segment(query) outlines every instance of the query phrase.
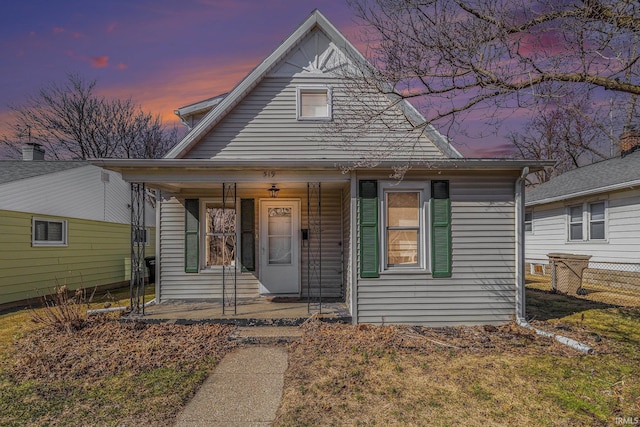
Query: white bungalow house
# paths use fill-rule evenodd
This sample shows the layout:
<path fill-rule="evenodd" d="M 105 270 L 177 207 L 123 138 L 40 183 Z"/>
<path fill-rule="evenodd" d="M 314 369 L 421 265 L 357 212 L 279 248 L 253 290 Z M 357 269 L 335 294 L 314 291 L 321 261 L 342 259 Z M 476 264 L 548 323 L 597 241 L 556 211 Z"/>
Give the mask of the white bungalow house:
<path fill-rule="evenodd" d="M 251 299 L 277 295 L 345 302 L 354 323 L 442 325 L 502 323 L 513 320 L 523 283 L 522 219 L 524 215 L 523 173 L 550 165 L 544 162 L 464 158 L 431 126 L 416 139 L 413 152 L 396 150 L 372 166 L 343 169 L 383 148 L 395 136 L 369 133 L 347 148 L 340 145 L 340 137 L 326 132 L 328 123 L 349 113 L 345 82 L 334 70 L 365 59 L 345 38 L 317 9 L 277 48 L 228 93 L 177 110 L 190 129 L 186 137 L 161 160 L 122 160 L 96 159 L 92 163 L 120 172 L 126 181 L 142 183 L 159 191 L 156 298 L 158 302 L 218 300 L 224 298 Z M 421 115 L 406 102 L 398 105 L 393 120 L 424 121 Z M 394 166 L 412 166 L 401 182 L 390 177 Z M 373 100 L 389 102 L 381 94 Z"/>
<path fill-rule="evenodd" d="M 72 289 L 128 285 L 130 278 L 131 235 L 131 186 L 115 172 L 102 169 L 85 161 L 44 160 L 44 151 L 38 144 L 26 144 L 23 148 L 23 160 L 0 160 L 0 308 L 15 305 L 24 305 L 27 300 L 52 293 L 57 283 Z M 145 232 L 137 235 L 135 245 L 143 245 L 147 255 L 152 255 L 155 248 L 155 217 L 152 206 L 146 208 Z"/>
<path fill-rule="evenodd" d="M 617 269 L 640 272 L 640 149 L 638 132 L 634 131 L 623 134 L 621 141 L 624 145 L 621 150 L 623 154 L 613 158 L 572 170 L 528 191 L 526 197 L 526 258 L 532 269 L 538 264 L 540 271 L 548 262 L 547 253 L 565 253 L 591 256 L 591 264 L 594 268 Z M 635 264 L 636 266 L 616 267 L 617 263 Z"/>

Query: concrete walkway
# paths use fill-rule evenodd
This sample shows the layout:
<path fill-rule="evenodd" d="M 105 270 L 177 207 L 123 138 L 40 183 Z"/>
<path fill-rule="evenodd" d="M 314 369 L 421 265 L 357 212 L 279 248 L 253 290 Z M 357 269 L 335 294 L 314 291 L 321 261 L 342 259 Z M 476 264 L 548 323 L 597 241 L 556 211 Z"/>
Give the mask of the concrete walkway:
<path fill-rule="evenodd" d="M 281 400 L 284 380 L 284 373 L 288 365 L 287 349 L 283 347 L 250 346 L 245 348 L 241 348 L 225 356 L 212 375 L 207 378 L 195 396 L 187 405 L 177 419 L 176 427 L 215 426 L 270 426 L 274 419 Z"/>

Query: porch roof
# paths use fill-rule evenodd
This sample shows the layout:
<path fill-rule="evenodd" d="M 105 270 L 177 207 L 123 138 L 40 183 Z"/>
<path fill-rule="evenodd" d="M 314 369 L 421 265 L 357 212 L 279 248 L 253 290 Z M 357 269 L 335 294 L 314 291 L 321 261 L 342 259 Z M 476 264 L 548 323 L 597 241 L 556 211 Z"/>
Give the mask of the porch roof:
<path fill-rule="evenodd" d="M 100 158 L 88 160 L 94 165 L 119 172 L 126 172 L 133 169 L 140 171 L 168 170 L 177 169 L 182 171 L 201 170 L 239 170 L 273 168 L 282 169 L 313 170 L 335 170 L 340 168 L 341 164 L 325 160 L 309 161 L 302 163 L 298 160 L 286 159 L 254 159 L 245 161 L 241 160 L 213 159 L 111 159 Z M 399 160 L 387 161 L 379 161 L 375 166 L 354 168 L 368 170 L 387 169 L 408 164 L 415 170 L 447 170 L 451 169 L 468 170 L 520 170 L 527 167 L 533 172 L 555 165 L 555 161 L 525 160 L 478 158 L 449 158 L 443 159 L 424 160 L 417 163 L 408 159 L 404 162 Z"/>
<path fill-rule="evenodd" d="M 176 192 L 186 188 L 204 188 L 224 182 L 231 182 L 248 185 L 252 183 L 295 183 L 318 182 L 338 184 L 348 182 L 351 178 L 346 174 L 338 163 L 325 161 L 314 161 L 301 163 L 294 160 L 276 160 L 270 159 L 246 161 L 210 159 L 91 159 L 92 164 L 121 173 L 124 180 L 131 182 L 143 182 L 152 187 Z M 392 161 L 381 161 L 376 166 L 353 168 L 357 171 L 365 171 L 369 174 L 380 173 L 381 177 L 387 177 L 389 171 L 395 167 L 410 166 L 412 172 L 429 171 L 454 171 L 458 172 L 473 171 L 512 171 L 520 173 L 523 169 L 528 167 L 531 173 L 554 165 L 553 161 L 537 161 L 502 159 L 450 158 L 417 163 Z"/>

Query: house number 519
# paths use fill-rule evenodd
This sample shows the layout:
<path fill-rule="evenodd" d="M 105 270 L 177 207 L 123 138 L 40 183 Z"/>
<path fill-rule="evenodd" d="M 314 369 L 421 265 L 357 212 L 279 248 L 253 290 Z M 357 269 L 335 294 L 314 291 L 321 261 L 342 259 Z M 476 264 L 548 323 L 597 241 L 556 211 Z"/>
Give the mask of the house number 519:
<path fill-rule="evenodd" d="M 275 171 L 271 171 L 265 171 L 263 172 L 263 176 L 266 178 L 271 178 L 275 177 L 276 174 Z"/>

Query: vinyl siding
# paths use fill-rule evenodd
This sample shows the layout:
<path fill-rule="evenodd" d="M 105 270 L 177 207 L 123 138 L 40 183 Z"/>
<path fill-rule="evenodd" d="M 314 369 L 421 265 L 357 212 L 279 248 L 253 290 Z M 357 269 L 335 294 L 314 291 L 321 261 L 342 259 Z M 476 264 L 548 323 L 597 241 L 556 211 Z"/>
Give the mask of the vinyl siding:
<path fill-rule="evenodd" d="M 184 158 L 210 158 L 250 160 L 255 159 L 276 158 L 280 159 L 352 161 L 358 158 L 381 155 L 381 136 L 380 132 L 362 135 L 354 131 L 357 140 L 348 150 L 341 147 L 346 134 L 334 136 L 327 132 L 327 122 L 307 120 L 297 121 L 296 90 L 297 85 L 327 84 L 333 88 L 334 118 L 346 114 L 355 114 L 339 85 L 339 80 L 321 75 L 313 77 L 267 77 L 250 93 L 206 136 L 187 154 Z M 418 149 L 423 156 L 434 158 L 442 158 L 440 151 L 423 136 L 423 143 L 418 145 Z M 404 150 L 399 147 L 391 152 L 407 155 L 409 144 Z M 384 136 L 390 140 L 395 139 L 388 133 Z M 401 120 L 402 116 L 398 113 L 396 120 Z M 404 132 L 399 132 L 397 141 Z"/>
<path fill-rule="evenodd" d="M 73 289 L 80 287 L 91 288 L 98 286 L 129 281 L 130 251 L 130 226 L 126 224 L 119 224 L 65 217 L 60 217 L 2 210 L 0 214 L 0 235 L 2 239 L 0 246 L 0 304 L 17 301 L 50 293 L 56 283 L 65 284 Z M 68 221 L 68 245 L 64 247 L 31 247 L 32 219 L 35 216 L 39 218 L 64 220 Z M 150 244 L 144 248 L 147 256 L 153 255 L 155 246 L 155 228 L 150 228 Z"/>
<path fill-rule="evenodd" d="M 532 207 L 533 214 L 532 231 L 525 234 L 526 259 L 546 262 L 548 253 L 567 253 L 591 255 L 594 262 L 625 262 L 640 263 L 640 257 L 640 198 L 640 190 L 627 190 L 588 198 L 573 199 L 566 202 L 559 202 Z M 606 241 L 586 241 L 574 242 L 567 239 L 568 233 L 566 213 L 567 206 L 600 201 L 607 200 L 608 206 L 606 214 Z"/>
<path fill-rule="evenodd" d="M 473 176 L 469 174 L 424 176 L 423 180 L 436 179 L 450 179 L 452 245 L 452 278 L 433 279 L 430 274 L 408 274 L 383 272 L 378 279 L 358 279 L 358 323 L 390 323 L 435 326 L 482 324 L 497 324 L 510 321 L 514 317 L 515 297 L 515 218 L 514 185 L 516 177 L 508 174 L 493 173 Z"/>
<path fill-rule="evenodd" d="M 160 204 L 161 229 L 160 246 L 160 300 L 209 299 L 217 299 L 222 297 L 222 272 L 209 270 L 196 273 L 184 273 L 184 200 L 171 197 Z M 322 296 L 329 298 L 343 296 L 342 235 L 342 190 L 336 187 L 322 190 Z M 237 298 L 251 298 L 259 295 L 259 251 L 256 253 L 256 272 L 245 272 L 237 271 L 236 280 Z M 301 199 L 301 228 L 307 228 L 307 189 L 286 190 L 280 190 L 279 199 Z M 248 191 L 237 191 L 237 199 L 252 198 L 256 199 L 255 232 L 259 237 L 259 199 L 265 196 L 265 192 Z M 301 284 L 302 296 L 307 296 L 307 242 L 303 242 L 301 248 Z M 215 199 L 220 197 L 220 191 L 208 193 L 204 199 Z M 312 295 L 317 295 L 320 291 L 312 288 Z M 260 244 L 256 239 L 256 249 Z"/>
<path fill-rule="evenodd" d="M 35 214 L 50 215 L 124 224 L 130 224 L 130 186 L 116 172 L 106 171 L 96 166 L 88 165 L 63 171 L 10 182 L 0 185 L 0 209 L 21 212 L 30 212 Z M 155 225 L 155 215 L 153 209 L 147 204 L 145 223 L 151 226 Z M 102 183 L 102 172 L 109 174 L 109 182 Z"/>

